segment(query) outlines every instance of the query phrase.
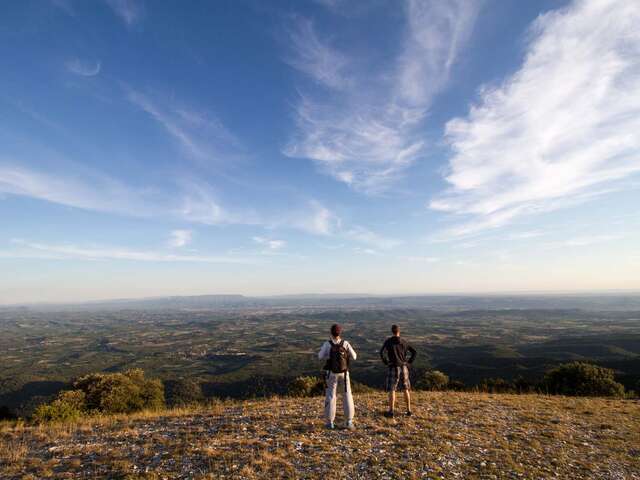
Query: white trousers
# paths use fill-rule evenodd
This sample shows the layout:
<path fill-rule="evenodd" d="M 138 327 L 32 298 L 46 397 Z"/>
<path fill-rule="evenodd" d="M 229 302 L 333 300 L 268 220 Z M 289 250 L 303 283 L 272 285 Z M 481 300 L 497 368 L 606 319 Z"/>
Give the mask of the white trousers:
<path fill-rule="evenodd" d="M 341 373 L 335 373 L 328 371 L 326 373 L 326 387 L 325 408 L 324 412 L 326 423 L 333 423 L 335 419 L 336 413 L 337 395 L 339 391 L 342 396 L 344 416 L 347 422 L 352 421 L 354 416 L 354 406 L 350 382 L 350 376 L 349 372 Z"/>

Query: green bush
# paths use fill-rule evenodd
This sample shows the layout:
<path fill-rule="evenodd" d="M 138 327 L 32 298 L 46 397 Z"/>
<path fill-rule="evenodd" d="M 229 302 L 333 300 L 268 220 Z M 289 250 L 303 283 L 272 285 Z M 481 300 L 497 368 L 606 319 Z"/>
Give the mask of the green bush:
<path fill-rule="evenodd" d="M 42 404 L 37 407 L 33 415 L 33 419 L 39 422 L 54 421 L 68 421 L 76 419 L 80 417 L 84 414 L 86 409 L 85 396 L 84 392 L 80 390 L 67 390 L 59 393 L 53 401 L 47 404 Z"/>
<path fill-rule="evenodd" d="M 73 385 L 74 389 L 60 392 L 54 400 L 37 406 L 32 416 L 37 421 L 66 421 L 75 419 L 81 416 L 96 413 L 112 414 L 117 413 L 128 413 L 144 409 L 157 409 L 164 406 L 164 394 L 162 382 L 157 379 L 147 379 L 141 369 L 134 369 L 119 373 L 111 373 L 107 374 L 99 373 L 90 374 L 80 378 Z"/>
<path fill-rule="evenodd" d="M 178 407 L 196 404 L 204 401 L 204 397 L 201 385 L 199 382 L 193 379 L 178 379 L 176 380 L 169 380 L 164 382 L 165 394 L 167 405 L 171 407 Z"/>
<path fill-rule="evenodd" d="M 128 413 L 144 409 L 157 409 L 164 406 L 164 394 L 162 382 L 157 379 L 147 379 L 141 369 L 134 369 L 119 373 L 112 373 L 108 374 L 98 373 L 90 374 L 82 377 L 74 383 L 74 388 L 83 391 L 85 395 L 86 408 L 88 412 L 113 413 Z"/>
<path fill-rule="evenodd" d="M 320 395 L 323 393 L 324 387 L 323 381 L 317 377 L 307 376 L 301 376 L 296 378 L 289 383 L 287 392 L 289 396 L 298 397 L 310 397 Z"/>
<path fill-rule="evenodd" d="M 546 390 L 550 393 L 565 395 L 580 396 L 607 396 L 620 397 L 624 395 L 624 386 L 614 380 L 614 371 L 610 369 L 582 362 L 574 362 L 561 365 L 547 372 L 545 376 L 543 384 Z"/>
<path fill-rule="evenodd" d="M 423 390 L 437 391 L 441 391 L 446 389 L 449 383 L 449 377 L 441 371 L 435 370 L 427 370 L 419 377 L 416 383 L 416 389 Z"/>

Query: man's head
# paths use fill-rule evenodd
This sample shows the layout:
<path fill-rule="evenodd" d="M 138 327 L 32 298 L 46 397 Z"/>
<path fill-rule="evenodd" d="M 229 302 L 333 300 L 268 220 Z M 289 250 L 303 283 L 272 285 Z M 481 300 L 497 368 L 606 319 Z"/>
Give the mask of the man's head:
<path fill-rule="evenodd" d="M 391 328 L 391 331 L 394 336 L 399 336 L 400 334 L 400 330 L 399 326 L 394 324 Z"/>
<path fill-rule="evenodd" d="M 342 327 L 338 324 L 333 324 L 331 327 L 331 335 L 335 338 L 339 337 L 341 335 L 342 331 Z"/>

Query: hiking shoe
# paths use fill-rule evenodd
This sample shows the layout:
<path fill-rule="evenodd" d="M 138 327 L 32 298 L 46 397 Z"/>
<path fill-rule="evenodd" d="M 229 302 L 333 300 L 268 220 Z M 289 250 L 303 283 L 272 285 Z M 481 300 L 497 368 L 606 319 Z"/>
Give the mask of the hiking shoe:
<path fill-rule="evenodd" d="M 355 427 L 352 421 L 348 421 L 345 426 L 346 429 L 351 430 L 355 430 Z"/>
<path fill-rule="evenodd" d="M 330 423 L 326 423 L 325 426 L 327 429 L 331 430 L 335 429 L 335 426 L 333 422 L 328 422 Z"/>
<path fill-rule="evenodd" d="M 407 411 L 406 414 L 406 416 L 410 417 L 412 416 L 412 412 L 411 411 Z"/>
<path fill-rule="evenodd" d="M 384 416 L 388 418 L 393 418 L 394 416 L 394 412 L 392 411 L 388 411 L 384 413 Z"/>

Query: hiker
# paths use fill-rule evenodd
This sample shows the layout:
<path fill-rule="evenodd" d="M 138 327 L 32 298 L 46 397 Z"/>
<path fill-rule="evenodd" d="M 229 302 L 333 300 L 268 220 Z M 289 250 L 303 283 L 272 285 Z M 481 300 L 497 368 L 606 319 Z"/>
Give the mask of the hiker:
<path fill-rule="evenodd" d="M 334 429 L 334 422 L 336 414 L 337 393 L 338 387 L 342 393 L 344 415 L 346 423 L 345 427 L 351 430 L 353 429 L 354 406 L 351 389 L 349 370 L 349 360 L 357 359 L 357 354 L 349 342 L 341 338 L 342 328 L 338 323 L 331 326 L 331 337 L 322 345 L 317 358 L 327 361 L 323 367 L 326 391 L 324 414 L 327 428 Z"/>
<path fill-rule="evenodd" d="M 406 416 L 412 416 L 410 390 L 411 389 L 408 366 L 413 362 L 416 356 L 416 350 L 403 339 L 400 336 L 400 328 L 396 325 L 392 325 L 391 331 L 393 335 L 385 341 L 380 351 L 380 356 L 384 364 L 388 366 L 386 382 L 386 390 L 389 395 L 389 409 L 384 415 L 388 417 L 393 417 L 395 413 L 396 390 L 403 390 L 407 408 Z M 410 356 L 407 359 L 407 352 Z"/>

